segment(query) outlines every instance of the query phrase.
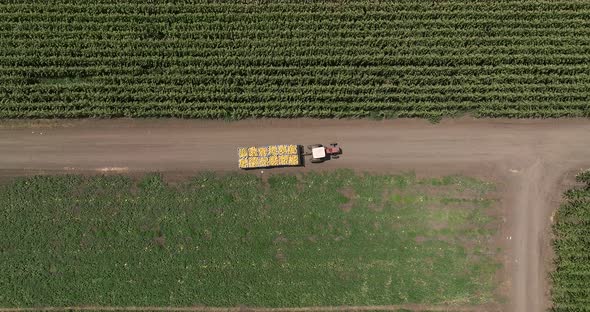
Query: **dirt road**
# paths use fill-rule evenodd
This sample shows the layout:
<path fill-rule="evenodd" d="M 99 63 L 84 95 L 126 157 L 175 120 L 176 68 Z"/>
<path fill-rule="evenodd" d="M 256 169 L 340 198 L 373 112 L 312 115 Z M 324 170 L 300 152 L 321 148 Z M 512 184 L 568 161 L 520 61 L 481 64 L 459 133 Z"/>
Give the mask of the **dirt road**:
<path fill-rule="evenodd" d="M 126 120 L 46 122 L 0 122 L 0 174 L 10 175 L 41 171 L 100 170 L 157 171 L 237 170 L 236 146 L 287 143 L 305 144 L 339 142 L 344 150 L 343 158 L 322 164 L 309 164 L 305 170 L 343 168 L 353 168 L 372 171 L 401 171 L 415 170 L 418 175 L 426 175 L 452 173 L 473 175 L 494 179 L 501 184 L 503 204 L 506 222 L 503 234 L 508 251 L 504 262 L 507 274 L 506 292 L 510 294 L 509 311 L 543 311 L 547 304 L 547 291 L 546 270 L 550 247 L 548 241 L 550 218 L 558 203 L 565 179 L 581 168 L 590 166 L 590 122 L 586 120 L 486 120 L 456 119 L 434 124 L 419 120 L 368 121 L 264 120 L 233 122 L 167 120 L 137 121 Z M 282 171 L 298 171 L 302 168 L 289 168 Z"/>

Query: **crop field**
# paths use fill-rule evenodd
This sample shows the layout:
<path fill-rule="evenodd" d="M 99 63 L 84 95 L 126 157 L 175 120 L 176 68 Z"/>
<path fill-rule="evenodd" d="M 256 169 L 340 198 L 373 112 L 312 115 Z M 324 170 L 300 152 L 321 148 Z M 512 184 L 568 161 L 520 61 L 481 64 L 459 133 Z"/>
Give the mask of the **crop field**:
<path fill-rule="evenodd" d="M 74 0 L 33 1 L 13 0 L 0 3 L 0 118 L 152 117 L 211 118 L 238 119 L 252 117 L 421 117 L 433 119 L 464 114 L 495 117 L 539 117 L 590 116 L 590 2 L 574 0 L 552 1 L 507 0 L 497 1 L 452 0 L 448 1 L 284 1 L 163 1 L 103 0 L 90 1 Z"/>
<path fill-rule="evenodd" d="M 0 187 L 0 263 L 0 307 L 60 306 L 182 306 L 199 305 L 229 307 L 239 306 L 280 307 L 355 305 L 429 304 L 466 305 L 497 304 L 501 299 L 496 292 L 499 249 L 491 242 L 498 223 L 490 208 L 495 204 L 493 184 L 467 177 L 417 178 L 412 174 L 396 175 L 360 175 L 344 169 L 328 173 L 310 173 L 298 175 L 273 175 L 263 179 L 255 175 L 203 173 L 187 181 L 168 184 L 159 174 L 149 174 L 137 179 L 125 176 L 42 176 L 19 178 Z"/>
<path fill-rule="evenodd" d="M 577 181 L 583 183 L 583 187 L 572 189 L 565 193 L 566 203 L 557 211 L 556 222 L 553 227 L 555 238 L 553 245 L 556 253 L 555 262 L 556 268 L 552 275 L 553 282 L 552 293 L 554 306 L 552 310 L 556 312 L 577 311 L 587 311 L 590 300 L 590 290 L 588 286 L 590 282 L 589 268 L 590 250 L 589 232 L 590 216 L 590 170 L 577 176 Z"/>

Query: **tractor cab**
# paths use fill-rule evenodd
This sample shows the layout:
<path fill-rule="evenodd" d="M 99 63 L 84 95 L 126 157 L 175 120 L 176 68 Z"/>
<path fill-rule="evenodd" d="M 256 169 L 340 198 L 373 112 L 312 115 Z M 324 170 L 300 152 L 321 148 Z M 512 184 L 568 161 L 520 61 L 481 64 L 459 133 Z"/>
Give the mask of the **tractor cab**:
<path fill-rule="evenodd" d="M 337 159 L 342 152 L 342 150 L 337 145 L 337 143 L 333 143 L 328 147 L 326 147 L 321 144 L 316 144 L 308 146 L 308 150 L 312 151 L 306 155 L 312 155 L 311 162 L 314 163 L 319 163 L 329 159 Z"/>

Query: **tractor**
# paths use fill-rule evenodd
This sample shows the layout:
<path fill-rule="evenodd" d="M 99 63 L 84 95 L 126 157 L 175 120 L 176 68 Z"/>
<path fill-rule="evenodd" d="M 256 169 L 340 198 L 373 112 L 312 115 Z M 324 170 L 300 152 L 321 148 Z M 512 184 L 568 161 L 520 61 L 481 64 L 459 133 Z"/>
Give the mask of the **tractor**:
<path fill-rule="evenodd" d="M 332 143 L 328 146 L 323 146 L 322 144 L 318 144 L 308 145 L 307 148 L 310 151 L 304 154 L 307 156 L 312 156 L 311 163 L 320 163 L 326 160 L 331 159 L 338 159 L 340 154 L 342 154 L 342 150 L 337 143 Z"/>

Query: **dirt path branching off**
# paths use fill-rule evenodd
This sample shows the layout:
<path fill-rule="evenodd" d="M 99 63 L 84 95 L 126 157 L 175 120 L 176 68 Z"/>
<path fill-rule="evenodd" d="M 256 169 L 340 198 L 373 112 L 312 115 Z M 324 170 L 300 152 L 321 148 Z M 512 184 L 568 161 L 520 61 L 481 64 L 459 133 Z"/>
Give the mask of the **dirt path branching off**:
<path fill-rule="evenodd" d="M 236 122 L 181 120 L 97 120 L 67 121 L 62 128 L 58 122 L 36 123 L 34 128 L 14 121 L 0 123 L 0 177 L 35 173 L 78 172 L 112 172 L 104 168 L 122 168 L 128 173 L 150 171 L 180 172 L 186 176 L 201 170 L 237 170 L 236 147 L 241 146 L 291 143 L 304 144 L 339 142 L 344 152 L 341 158 L 321 164 L 309 164 L 304 168 L 278 169 L 273 172 L 291 172 L 345 168 L 384 172 L 415 171 L 418 175 L 459 174 L 488 178 L 500 181 L 503 211 L 506 222 L 501 232 L 505 249 L 503 290 L 509 297 L 508 311 L 528 312 L 543 311 L 548 305 L 547 259 L 551 255 L 549 241 L 550 217 L 558 202 L 562 190 L 560 186 L 566 175 L 590 166 L 590 122 L 584 119 L 538 120 L 475 120 L 466 118 L 447 120 L 435 125 L 422 120 L 367 121 L 363 120 L 251 120 Z M 132 307 L 80 307 L 4 309 L 0 311 L 57 311 L 74 310 L 135 311 L 259 311 L 264 312 L 393 310 L 397 309 L 443 311 L 494 311 L 495 307 L 447 307 L 399 306 L 325 307 L 276 309 L 268 308 L 212 308 L 196 307 L 184 308 Z"/>

